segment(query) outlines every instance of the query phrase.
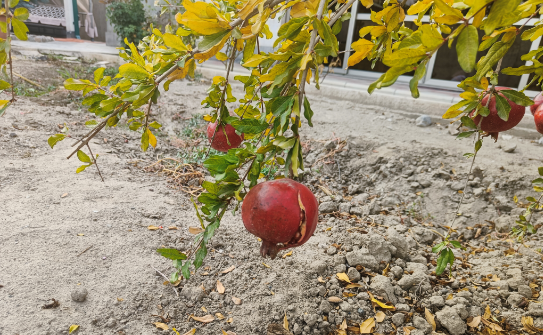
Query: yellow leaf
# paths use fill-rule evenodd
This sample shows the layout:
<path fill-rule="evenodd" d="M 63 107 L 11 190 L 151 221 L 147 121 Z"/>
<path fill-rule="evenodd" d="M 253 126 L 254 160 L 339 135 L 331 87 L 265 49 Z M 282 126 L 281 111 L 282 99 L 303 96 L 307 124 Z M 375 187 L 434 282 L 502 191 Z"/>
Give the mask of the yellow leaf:
<path fill-rule="evenodd" d="M 312 60 L 312 55 L 310 54 L 306 54 L 302 57 L 300 70 L 302 71 L 306 70 L 307 64 L 309 62 Z"/>
<path fill-rule="evenodd" d="M 482 22 L 486 15 L 486 6 L 485 8 L 481 10 L 474 16 L 472 24 L 474 27 L 479 28 Z"/>
<path fill-rule="evenodd" d="M 241 299 L 236 297 L 232 296 L 232 302 L 233 300 L 234 304 L 239 305 L 241 305 L 242 301 Z"/>
<path fill-rule="evenodd" d="M 283 313 L 285 313 L 284 315 L 283 326 L 285 330 L 289 331 L 289 325 L 286 313 L 286 311 Z"/>
<path fill-rule="evenodd" d="M 454 296 L 451 292 L 446 298 L 446 300 L 450 300 L 454 298 Z"/>
<path fill-rule="evenodd" d="M 256 54 L 252 56 L 243 63 L 243 66 L 248 68 L 252 67 L 256 67 L 263 61 L 267 59 L 268 59 L 268 57 L 263 55 L 257 54 Z"/>
<path fill-rule="evenodd" d="M 478 100 L 478 96 L 477 94 L 472 92 L 467 91 L 460 94 L 460 96 L 461 98 L 466 100 L 473 101 Z"/>
<path fill-rule="evenodd" d="M 320 276 L 319 275 L 318 280 L 319 282 L 323 283 L 327 282 Z"/>
<path fill-rule="evenodd" d="M 373 0 L 360 0 L 362 5 L 367 8 L 369 8 L 374 4 Z"/>
<path fill-rule="evenodd" d="M 439 10 L 444 14 L 447 16 L 453 16 L 457 18 L 456 22 L 464 17 L 461 11 L 457 9 L 451 7 L 442 0 L 434 0 L 434 2 Z"/>
<path fill-rule="evenodd" d="M 361 324 L 360 325 L 360 333 L 365 334 L 370 334 L 372 333 L 374 328 L 375 328 L 375 322 L 374 318 L 370 318 L 366 320 Z"/>
<path fill-rule="evenodd" d="M 262 262 L 262 263 L 266 268 L 270 268 L 270 266 L 265 263 Z"/>
<path fill-rule="evenodd" d="M 351 283 L 351 282 L 346 273 L 337 273 L 336 275 L 339 280 L 344 281 L 350 283 Z"/>
<path fill-rule="evenodd" d="M 225 292 L 225 288 L 223 284 L 218 280 L 217 281 L 217 292 L 220 294 L 224 294 Z"/>
<path fill-rule="evenodd" d="M 363 60 L 365 58 L 366 58 L 373 48 L 374 47 L 374 43 L 370 41 L 363 39 L 361 39 L 351 44 L 351 46 L 356 52 L 349 57 L 347 67 L 353 66 L 357 64 Z"/>
<path fill-rule="evenodd" d="M 456 23 L 461 19 L 456 16 L 452 15 L 446 15 L 441 17 L 435 18 L 435 21 L 440 24 L 451 25 L 452 25 Z"/>
<path fill-rule="evenodd" d="M 216 18 L 217 16 L 216 12 L 213 11 L 213 8 L 208 8 L 213 6 L 203 1 L 191 2 L 193 1 L 187 0 L 183 0 L 182 4 L 184 9 L 188 12 L 192 13 L 200 18 L 205 19 L 211 19 Z M 207 9 L 211 9 L 211 11 L 209 10 Z"/>
<path fill-rule="evenodd" d="M 155 136 L 150 130 L 151 129 L 147 128 L 147 131 L 149 139 L 149 144 L 155 148 L 156 148 L 157 142 L 157 140 Z"/>
<path fill-rule="evenodd" d="M 292 250 L 282 256 L 283 260 L 284 259 L 287 257 L 292 255 Z"/>
<path fill-rule="evenodd" d="M 209 323 L 215 320 L 213 316 L 211 315 L 206 315 L 202 317 L 197 317 L 191 314 L 189 318 L 195 319 L 193 320 L 198 321 L 204 323 Z"/>
<path fill-rule="evenodd" d="M 159 322 L 154 322 L 156 323 L 152 323 L 156 326 L 156 328 L 164 330 L 169 330 L 169 326 L 167 324 Z"/>
<path fill-rule="evenodd" d="M 433 0 L 424 0 L 420 1 L 410 7 L 407 12 L 408 15 L 414 15 L 424 11 L 430 7 L 433 3 Z"/>
<path fill-rule="evenodd" d="M 188 231 L 189 231 L 190 234 L 196 235 L 200 233 L 204 232 L 204 229 L 203 229 L 199 227 L 189 227 Z"/>
<path fill-rule="evenodd" d="M 349 284 L 344 288 L 349 289 L 354 288 L 358 288 L 362 287 L 362 285 L 357 283 L 352 283 L 350 284 Z"/>
<path fill-rule="evenodd" d="M 194 335 L 196 331 L 196 328 L 194 328 L 185 333 L 182 335 Z"/>
<path fill-rule="evenodd" d="M 78 330 L 80 326 L 78 325 L 71 325 L 69 328 L 69 334 L 70 334 Z"/>
<path fill-rule="evenodd" d="M 249 0 L 249 1 L 245 3 L 244 7 L 239 11 L 238 16 L 243 19 L 245 20 L 248 15 L 253 12 L 254 9 L 257 8 L 260 3 L 264 2 L 264 0 Z"/>
<path fill-rule="evenodd" d="M 383 321 L 385 319 L 386 315 L 382 311 L 378 311 L 375 316 L 375 321 L 379 323 Z"/>
<path fill-rule="evenodd" d="M 454 118 L 458 116 L 464 112 L 460 110 L 451 110 L 453 111 L 448 111 L 444 114 L 443 114 L 442 118 L 445 119 L 449 119 Z"/>
<path fill-rule="evenodd" d="M 154 231 L 160 229 L 159 227 L 153 225 L 149 225 L 151 226 L 148 226 L 148 230 L 150 230 Z"/>
<path fill-rule="evenodd" d="M 177 13 L 175 17 L 177 22 L 189 28 L 193 31 L 202 35 L 210 35 L 215 34 L 231 28 L 228 23 L 214 19 L 202 19 L 192 12 L 186 11 L 184 14 Z"/>
<path fill-rule="evenodd" d="M 255 17 L 255 21 L 251 28 L 251 30 L 252 34 L 257 35 L 261 32 L 265 25 L 265 24 L 271 13 L 271 8 L 267 7 L 269 8 L 264 9 L 261 13 L 256 16 Z"/>
<path fill-rule="evenodd" d="M 376 26 L 371 29 L 371 35 L 376 38 L 381 36 L 382 35 L 387 31 L 386 27 L 382 26 Z"/>
<path fill-rule="evenodd" d="M 213 116 L 209 115 L 208 116 L 207 114 L 203 116 L 203 120 L 208 122 L 212 122 L 211 121 L 213 118 Z"/>
<path fill-rule="evenodd" d="M 221 52 L 220 52 L 218 53 L 217 53 L 215 57 L 217 58 L 217 60 L 221 61 L 225 61 L 229 58 L 228 57 L 225 53 Z"/>
<path fill-rule="evenodd" d="M 395 307 L 393 306 L 386 305 L 386 304 L 376 299 L 371 296 L 371 301 L 375 303 L 380 307 L 386 309 L 396 310 L 395 309 Z"/>
<path fill-rule="evenodd" d="M 205 61 L 210 58 L 217 54 L 223 47 L 226 42 L 230 36 L 232 32 L 228 32 L 222 39 L 219 43 L 206 51 L 197 53 L 194 54 L 194 58 L 198 60 L 201 62 Z"/>
<path fill-rule="evenodd" d="M 221 320 L 225 319 L 224 315 L 223 315 L 220 313 L 216 313 L 215 316 L 220 320 Z"/>
<path fill-rule="evenodd" d="M 425 316 L 427 321 L 432 325 L 433 331 L 437 330 L 436 329 L 436 325 L 435 318 L 431 312 L 426 308 L 425 309 Z"/>
<path fill-rule="evenodd" d="M 474 328 L 478 327 L 481 322 L 481 316 L 476 316 L 478 317 L 474 317 L 472 321 L 467 323 L 467 325 Z"/>
<path fill-rule="evenodd" d="M 485 90 L 487 90 L 489 85 L 488 79 L 486 77 L 482 77 L 481 81 L 480 82 L 484 89 Z"/>
<path fill-rule="evenodd" d="M 215 85 L 220 83 L 226 80 L 224 77 L 220 76 L 214 76 L 212 80 L 213 84 L 215 84 Z"/>
<path fill-rule="evenodd" d="M 204 307 L 206 306 L 202 306 L 201 308 L 204 313 L 207 313 L 208 312 L 206 308 Z"/>

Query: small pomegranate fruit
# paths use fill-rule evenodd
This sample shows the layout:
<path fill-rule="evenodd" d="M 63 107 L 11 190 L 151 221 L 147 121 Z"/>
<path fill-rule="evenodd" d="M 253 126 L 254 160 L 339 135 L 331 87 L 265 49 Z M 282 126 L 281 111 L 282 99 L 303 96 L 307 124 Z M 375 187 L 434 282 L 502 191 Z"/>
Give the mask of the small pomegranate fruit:
<path fill-rule="evenodd" d="M 537 131 L 542 134 L 543 134 L 543 105 L 542 105 L 535 111 L 534 116 L 534 120 L 536 127 Z"/>
<path fill-rule="evenodd" d="M 493 95 L 488 106 L 490 113 L 488 116 L 484 117 L 481 123 L 481 129 L 497 140 L 499 132 L 502 132 L 511 129 L 520 123 L 525 114 L 525 107 L 518 105 L 511 101 L 501 94 L 500 95 L 506 99 L 511 107 L 511 110 L 507 121 L 502 120 L 498 115 L 495 98 Z M 478 125 L 482 116 L 478 114 L 473 120 L 477 126 Z M 481 105 L 486 106 L 489 97 L 487 96 L 482 99 Z M 496 91 L 509 90 L 509 88 L 501 87 L 496 87 Z M 473 115 L 472 111 L 471 115 Z"/>
<path fill-rule="evenodd" d="M 541 93 L 539 93 L 534 99 L 534 104 L 530 106 L 530 108 L 532 115 L 535 115 L 536 110 L 538 109 L 541 104 L 543 104 L 543 94 Z"/>
<path fill-rule="evenodd" d="M 273 260 L 279 251 L 302 245 L 314 234 L 318 221 L 318 203 L 312 192 L 305 186 L 291 179 L 280 179 L 261 183 L 252 188 L 246 196 L 242 205 L 242 220 L 247 230 L 254 235 L 262 239 L 262 245 L 260 251 L 262 257 L 270 256 Z"/>
<path fill-rule="evenodd" d="M 213 123 L 209 123 L 207 129 L 207 135 L 213 149 L 223 152 L 227 152 L 229 149 L 236 148 L 241 144 L 244 138 L 243 133 L 241 136 L 236 134 L 235 128 L 228 124 L 224 125 L 220 125 L 217 129 L 217 122 Z"/>

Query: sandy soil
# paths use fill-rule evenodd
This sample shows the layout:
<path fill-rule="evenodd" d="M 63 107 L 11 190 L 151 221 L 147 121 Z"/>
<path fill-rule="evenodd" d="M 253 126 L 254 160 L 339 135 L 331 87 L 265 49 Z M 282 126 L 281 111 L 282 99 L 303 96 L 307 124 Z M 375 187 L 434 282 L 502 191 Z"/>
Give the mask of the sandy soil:
<path fill-rule="evenodd" d="M 315 127 L 304 129 L 309 148 L 308 164 L 315 163 L 303 179 L 318 195 L 323 210 L 317 232 L 306 245 L 294 250 L 291 256 L 270 261 L 258 257 L 259 241 L 244 230 L 239 213 L 227 214 L 213 242 L 213 249 L 203 267 L 192 278 L 173 289 L 155 269 L 169 276 L 171 263 L 154 251 L 163 246 L 186 250 L 192 243 L 188 227 L 198 225 L 188 195 L 172 188 L 166 177 L 142 170 L 158 158 L 177 155 L 179 140 L 192 115 L 206 112 L 199 105 L 209 84 L 185 81 L 172 84 L 154 113 L 164 127 L 157 149 L 143 154 L 139 149 L 139 137 L 124 126 L 106 130 L 91 142 L 94 154 L 98 154 L 104 183 L 93 167 L 76 175 L 77 159 L 65 160 L 72 150 L 73 139 L 64 140 L 51 151 L 46 140 L 66 123 L 73 138 L 87 131 L 84 122 L 92 116 L 77 105 L 78 98 L 61 89 L 37 98 L 20 98 L 0 121 L 0 314 L 0 334 L 67 334 L 70 325 L 80 325 L 78 334 L 172 334 L 172 326 L 182 334 L 196 327 L 198 334 L 220 334 L 222 330 L 237 334 L 267 334 L 268 324 L 283 323 L 285 315 L 294 334 L 326 334 L 335 332 L 345 320 L 351 332 L 365 320 L 376 315 L 366 291 L 396 306 L 375 329 L 381 334 L 431 333 L 424 320 L 424 307 L 437 316 L 437 332 L 454 335 L 476 331 L 465 325 L 482 314 L 488 304 L 502 327 L 522 332 L 521 316 L 532 316 L 537 326 L 543 327 L 543 314 L 538 299 L 541 281 L 540 233 L 527 239 L 524 247 L 493 230 L 499 219 L 501 232 L 507 232 L 519 210 L 513 199 L 533 195 L 529 185 L 542 161 L 543 147 L 526 139 L 503 136 L 496 144 L 487 139 L 476 162 L 478 178 L 469 188 L 456 229 L 469 250 L 459 255 L 471 265 L 463 269 L 458 261 L 451 281 L 433 276 L 435 257 L 429 251 L 452 218 L 460 195 L 454 187 L 466 177 L 470 162 L 461 156 L 473 148 L 471 140 L 456 140 L 443 126 L 418 127 L 398 113 L 355 101 L 337 101 L 311 96 Z M 31 80 L 33 72 L 59 81 L 55 63 L 22 61 L 17 65 Z M 354 257 L 360 253 L 376 258 L 377 265 L 366 264 L 356 279 Z M 362 287 L 348 290 L 334 275 L 347 271 Z M 189 317 L 213 314 L 215 321 L 205 324 Z M 487 284 L 486 275 L 501 277 L 501 286 Z M 156 329 L 154 322 L 167 322 L 170 331 Z M 524 286 L 532 287 L 533 295 L 522 300 Z M 500 147 L 512 144 L 517 146 L 513 153 L 505 153 Z M 222 296 L 216 292 L 217 279 L 227 290 Z M 423 277 L 414 284 L 405 283 L 418 273 Z M 88 293 L 84 302 L 74 301 L 85 289 Z M 56 298 L 60 307 L 42 308 Z M 340 297 L 341 304 L 327 302 L 330 296 Z M 327 197 L 320 185 L 337 196 Z M 148 230 L 149 225 L 165 227 L 155 231 Z M 337 148 L 343 148 L 333 156 L 324 157 Z M 243 300 L 240 305 L 233 303 L 232 296 Z M 340 210 L 351 212 L 351 216 L 339 215 Z M 403 242 L 393 242 L 399 233 Z M 482 322 L 477 329 L 488 327 Z"/>

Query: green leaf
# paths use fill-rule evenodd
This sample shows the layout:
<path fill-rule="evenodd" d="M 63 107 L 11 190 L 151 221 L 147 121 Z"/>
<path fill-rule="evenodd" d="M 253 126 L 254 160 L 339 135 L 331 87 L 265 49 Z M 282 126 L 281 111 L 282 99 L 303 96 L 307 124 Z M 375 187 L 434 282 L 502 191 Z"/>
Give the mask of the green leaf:
<path fill-rule="evenodd" d="M 475 152 L 477 152 L 481 149 L 482 145 L 482 140 L 478 140 L 475 144 Z"/>
<path fill-rule="evenodd" d="M 490 35 L 497 28 L 502 27 L 502 21 L 505 21 L 517 8 L 522 0 L 496 0 L 493 4 L 491 8 L 488 16 L 484 23 L 484 29 L 486 35 Z"/>
<path fill-rule="evenodd" d="M 199 42 L 198 47 L 199 51 L 205 51 L 210 49 L 217 45 L 222 41 L 225 36 L 231 33 L 231 31 L 230 30 L 226 30 L 211 35 L 205 36 L 203 40 Z"/>
<path fill-rule="evenodd" d="M 187 256 L 176 249 L 170 248 L 160 248 L 162 249 L 157 249 L 157 252 L 161 254 L 164 257 L 173 260 L 183 260 L 187 259 Z"/>
<path fill-rule="evenodd" d="M 462 249 L 462 246 L 460 242 L 456 241 L 450 241 L 450 244 L 454 247 L 458 249 Z"/>
<path fill-rule="evenodd" d="M 283 136 L 277 136 L 273 142 L 274 145 L 280 148 L 285 150 L 289 149 L 293 147 L 296 141 L 296 138 L 286 138 Z"/>
<path fill-rule="evenodd" d="M 530 196 L 525 199 L 528 201 L 533 202 L 537 202 L 537 200 L 533 197 Z"/>
<path fill-rule="evenodd" d="M 146 70 L 139 66 L 135 64 L 129 63 L 128 63 L 121 65 L 119 68 L 119 73 L 121 76 L 129 79 L 142 80 L 148 79 L 150 75 Z"/>
<path fill-rule="evenodd" d="M 48 140 L 48 144 L 49 144 L 51 148 L 55 148 L 53 147 L 59 142 L 65 139 L 66 137 L 66 135 L 64 134 L 59 133 L 59 134 L 52 135 Z"/>
<path fill-rule="evenodd" d="M 477 72 L 475 76 L 476 80 L 479 81 L 490 71 L 491 71 L 493 66 L 505 55 L 513 43 L 515 39 L 513 38 L 512 40 L 506 43 L 501 41 L 494 44 L 487 53 L 488 54 L 480 59 L 477 65 Z"/>
<path fill-rule="evenodd" d="M 446 245 L 446 243 L 444 242 L 442 242 L 436 245 L 432 248 L 432 253 L 439 253 Z"/>
<path fill-rule="evenodd" d="M 82 165 L 76 169 L 76 173 L 79 173 L 83 171 L 88 167 L 92 165 L 93 164 L 89 164 L 87 165 Z"/>
<path fill-rule="evenodd" d="M 543 176 L 543 167 L 539 167 L 538 170 L 539 175 L 542 176 Z"/>
<path fill-rule="evenodd" d="M 183 265 L 181 269 L 182 274 L 185 279 L 190 279 L 190 272 L 189 268 L 191 264 L 191 261 L 186 261 Z"/>
<path fill-rule="evenodd" d="M 170 277 L 170 283 L 175 283 L 179 278 L 179 273 L 176 271 L 172 273 Z"/>
<path fill-rule="evenodd" d="M 310 104 L 306 96 L 304 94 L 304 100 L 303 104 L 304 110 L 304 116 L 308 122 L 309 127 L 313 127 L 312 120 L 314 113 L 311 108 L 310 105 Z"/>
<path fill-rule="evenodd" d="M 324 43 L 324 45 L 331 47 L 333 52 L 331 56 L 335 57 L 337 56 L 338 46 L 338 42 L 336 37 L 333 33 L 330 26 L 326 23 L 320 20 L 316 19 L 314 19 L 313 24 L 317 26 L 318 33 L 321 37 Z"/>
<path fill-rule="evenodd" d="M 99 84 L 102 78 L 104 73 L 105 69 L 106 68 L 100 67 L 94 71 L 94 77 L 95 83 Z"/>
<path fill-rule="evenodd" d="M 464 132 L 460 133 L 457 135 L 457 139 L 467 138 L 474 134 L 477 131 L 467 131 L 469 132 Z"/>
<path fill-rule="evenodd" d="M 490 113 L 490 111 L 488 107 L 484 106 L 482 107 L 478 110 L 478 114 L 484 117 L 487 117 Z"/>
<path fill-rule="evenodd" d="M 267 129 L 269 125 L 265 121 L 261 121 L 256 119 L 237 119 L 230 124 L 240 133 L 253 134 L 258 134 Z"/>
<path fill-rule="evenodd" d="M 0 90 L 4 90 L 10 88 L 11 86 L 12 85 L 7 82 L 3 80 L 0 80 Z"/>
<path fill-rule="evenodd" d="M 477 127 L 477 126 L 473 120 L 469 117 L 467 116 L 463 116 L 461 119 L 462 124 L 469 128 L 474 129 L 478 128 Z"/>
<path fill-rule="evenodd" d="M 458 61 L 464 72 L 468 73 L 472 72 L 475 68 L 478 49 L 479 44 L 478 37 L 478 32 L 477 28 L 469 24 L 461 33 L 457 40 L 456 49 L 458 56 Z"/>
<path fill-rule="evenodd" d="M 269 101 L 266 105 L 269 113 L 271 112 L 275 116 L 279 116 L 286 112 L 290 112 L 292 108 L 292 105 L 294 101 L 294 96 L 290 95 L 292 96 L 281 96 L 273 99 Z"/>
<path fill-rule="evenodd" d="M 64 86 L 67 90 L 71 90 L 80 91 L 85 89 L 90 86 L 91 87 L 95 87 L 94 83 L 93 85 L 89 80 L 83 80 L 70 78 L 66 80 L 65 79 Z"/>
<path fill-rule="evenodd" d="M 513 90 L 501 90 L 500 93 L 501 94 L 511 101 L 518 105 L 526 107 L 534 104 L 534 101 L 527 97 L 524 93 Z"/>
<path fill-rule="evenodd" d="M 187 48 L 182 41 L 181 38 L 176 35 L 168 33 L 167 33 L 162 36 L 164 41 L 164 44 L 169 47 L 177 50 L 183 52 L 188 50 Z"/>
<path fill-rule="evenodd" d="M 441 275 L 444 271 L 445 270 L 447 265 L 449 262 L 448 256 L 449 256 L 448 250 L 450 249 L 446 248 L 442 250 L 441 251 L 437 260 L 436 274 L 439 275 Z"/>
<path fill-rule="evenodd" d="M 496 107 L 498 114 L 498 115 L 502 120 L 506 121 L 508 120 L 510 111 L 511 111 L 511 107 L 506 99 L 499 94 L 495 94 L 497 95 L 494 95 L 496 103 Z"/>
<path fill-rule="evenodd" d="M 28 40 L 27 34 L 29 30 L 27 26 L 21 21 L 15 18 L 12 18 L 12 25 L 14 33 L 18 39 L 24 41 Z"/>
<path fill-rule="evenodd" d="M 93 127 L 99 123 L 95 120 L 89 120 L 85 122 L 85 126 L 91 128 L 95 128 Z"/>
<path fill-rule="evenodd" d="M 144 152 L 146 152 L 148 148 L 149 144 L 149 133 L 145 130 L 142 135 L 141 140 L 141 147 Z"/>
<path fill-rule="evenodd" d="M 150 125 L 149 123 L 149 127 L 151 127 L 155 129 L 158 129 L 162 127 L 162 125 L 155 121 L 153 121 Z"/>
<path fill-rule="evenodd" d="M 410 81 L 410 85 L 409 83 L 411 93 L 413 98 L 419 98 L 420 94 L 418 88 L 418 84 L 421 79 L 425 76 L 426 72 L 426 62 L 423 61 L 418 65 L 413 77 Z"/>
<path fill-rule="evenodd" d="M 89 163 L 91 163 L 91 158 L 86 154 L 83 151 L 79 150 L 78 149 L 77 155 L 78 159 L 82 162 Z"/>
<path fill-rule="evenodd" d="M 532 73 L 542 65 L 530 65 L 529 66 L 525 65 L 515 68 L 510 67 L 506 68 L 501 71 L 504 74 L 509 75 L 520 76 L 526 74 L 530 74 Z"/>
<path fill-rule="evenodd" d="M 14 14 L 13 12 L 15 18 L 21 21 L 24 21 L 28 19 L 29 18 L 29 14 L 28 9 L 23 7 L 19 7 L 14 10 Z"/>
<path fill-rule="evenodd" d="M 536 179 L 535 179 L 530 183 L 535 184 L 543 184 L 543 178 L 538 178 Z"/>
<path fill-rule="evenodd" d="M 195 258 L 193 263 L 195 268 L 196 269 L 200 268 L 203 262 L 203 261 L 207 254 L 207 249 L 205 244 L 202 244 L 200 248 L 197 251 L 195 255 Z"/>
<path fill-rule="evenodd" d="M 16 7 L 18 5 L 19 1 L 20 0 L 9 0 L 8 3 L 9 7 L 12 8 Z"/>

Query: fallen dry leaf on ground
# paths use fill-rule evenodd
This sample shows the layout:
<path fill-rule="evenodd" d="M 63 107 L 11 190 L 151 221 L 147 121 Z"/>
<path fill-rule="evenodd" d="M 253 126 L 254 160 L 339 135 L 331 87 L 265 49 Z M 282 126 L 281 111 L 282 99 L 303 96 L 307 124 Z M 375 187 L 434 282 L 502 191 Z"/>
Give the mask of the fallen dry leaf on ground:
<path fill-rule="evenodd" d="M 80 326 L 78 325 L 71 325 L 69 328 L 69 334 L 70 334 L 78 330 Z"/>
<path fill-rule="evenodd" d="M 434 332 L 435 330 L 436 332 L 436 324 L 434 315 L 426 308 L 425 309 L 425 315 L 426 319 L 431 326 L 432 326 Z"/>
<path fill-rule="evenodd" d="M 228 268 L 221 272 L 223 274 L 229 273 L 230 272 L 234 270 L 235 268 L 235 266 L 232 266 Z"/>
<path fill-rule="evenodd" d="M 240 305 L 241 305 L 242 301 L 241 299 L 233 296 L 232 299 L 232 301 L 235 303 L 233 304 Z"/>
<path fill-rule="evenodd" d="M 381 322 L 385 319 L 386 315 L 382 311 L 378 311 L 375 316 L 375 318 L 376 322 L 380 323 Z"/>
<path fill-rule="evenodd" d="M 262 262 L 262 263 L 266 268 L 270 268 L 270 266 L 265 263 Z"/>
<path fill-rule="evenodd" d="M 194 335 L 196 331 L 196 328 L 194 328 L 185 333 L 182 335 Z M 176 330 L 177 335 L 179 335 L 179 334 Z M 174 330 L 176 329 L 174 328 L 173 328 Z"/>
<path fill-rule="evenodd" d="M 225 319 L 224 315 L 223 315 L 220 313 L 216 313 L 215 316 L 220 320 L 221 320 Z"/>
<path fill-rule="evenodd" d="M 344 288 L 349 289 L 354 288 L 358 288 L 362 287 L 362 285 L 357 283 L 352 283 L 350 284 L 349 284 Z"/>
<path fill-rule="evenodd" d="M 222 283 L 218 280 L 217 281 L 217 292 L 220 294 L 224 294 L 225 292 L 225 288 Z"/>
<path fill-rule="evenodd" d="M 534 322 L 532 317 L 530 316 L 523 316 L 521 319 L 522 324 L 525 330 L 531 334 L 535 334 L 543 332 L 543 330 L 542 328 L 538 328 L 534 326 Z"/>
<path fill-rule="evenodd" d="M 202 317 L 197 317 L 191 314 L 189 318 L 195 319 L 193 320 L 198 321 L 203 323 L 207 323 L 211 322 L 215 320 L 213 316 L 211 315 L 206 315 Z"/>
<path fill-rule="evenodd" d="M 410 326 L 407 327 L 405 327 L 403 328 L 404 332 L 405 335 L 410 335 L 411 331 L 417 328 Z"/>
<path fill-rule="evenodd" d="M 336 275 L 339 280 L 346 282 L 351 283 L 351 282 L 346 273 L 337 273 Z"/>
<path fill-rule="evenodd" d="M 292 250 L 282 256 L 283 259 L 287 257 L 292 255 L 293 251 L 292 253 Z"/>
<path fill-rule="evenodd" d="M 64 197 L 68 196 L 68 193 L 65 193 L 61 195 L 61 198 L 66 198 Z"/>
<path fill-rule="evenodd" d="M 159 322 L 154 322 L 156 323 L 152 323 L 156 326 L 156 328 L 164 330 L 169 330 L 169 326 L 167 324 Z"/>
<path fill-rule="evenodd" d="M 286 313 L 285 311 L 283 323 L 283 328 L 287 330 L 288 332 L 289 328 L 289 325 Z"/>
<path fill-rule="evenodd" d="M 43 305 L 42 308 L 43 309 L 50 309 L 55 308 L 61 305 L 60 304 L 56 299 L 52 298 L 52 302 L 48 304 Z"/>
<path fill-rule="evenodd" d="M 333 297 L 329 297 L 328 300 L 330 302 L 334 303 L 338 303 L 343 301 L 342 299 L 338 297 L 332 296 Z"/>
<path fill-rule="evenodd" d="M 153 231 L 160 229 L 159 227 L 152 225 L 151 225 L 147 227 L 149 231 L 150 230 Z"/>
<path fill-rule="evenodd" d="M 475 316 L 471 321 L 467 323 L 467 325 L 474 328 L 478 327 L 481 322 L 481 316 Z"/>
<path fill-rule="evenodd" d="M 190 234 L 196 235 L 203 232 L 205 230 L 200 227 L 189 227 L 188 230 Z"/>
<path fill-rule="evenodd" d="M 318 280 L 319 282 L 323 283 L 327 282 L 320 276 L 319 275 Z"/>
<path fill-rule="evenodd" d="M 373 318 L 369 318 L 361 324 L 360 325 L 360 330 L 361 334 L 370 334 L 373 332 L 373 328 L 375 328 L 375 319 Z"/>
<path fill-rule="evenodd" d="M 208 312 L 206 308 L 204 307 L 206 306 L 202 306 L 201 308 L 203 312 L 207 313 Z"/>
<path fill-rule="evenodd" d="M 177 230 L 179 229 L 175 226 L 171 226 L 167 228 L 170 230 Z"/>

